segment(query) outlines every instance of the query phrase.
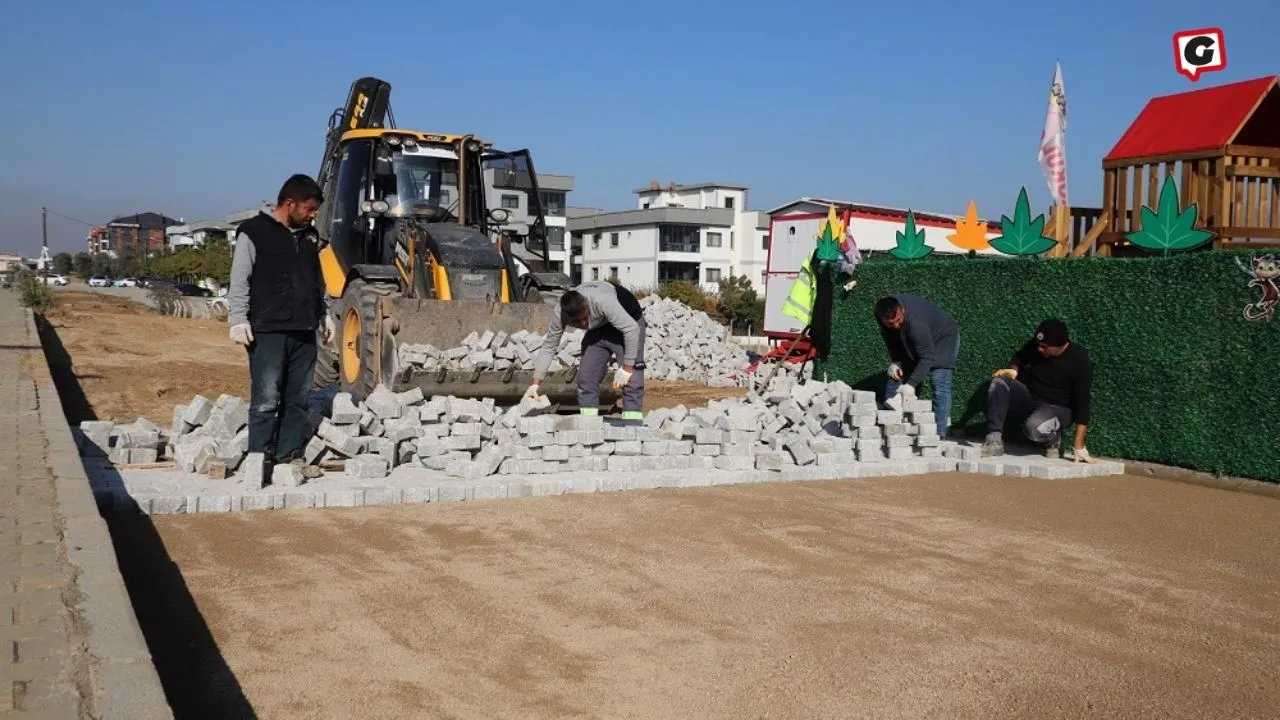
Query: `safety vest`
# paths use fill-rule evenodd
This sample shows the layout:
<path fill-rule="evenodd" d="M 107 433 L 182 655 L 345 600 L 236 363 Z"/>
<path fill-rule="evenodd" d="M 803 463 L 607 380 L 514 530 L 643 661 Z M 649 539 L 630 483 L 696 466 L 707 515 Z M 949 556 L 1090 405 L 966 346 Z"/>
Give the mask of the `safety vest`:
<path fill-rule="evenodd" d="M 781 313 L 799 321 L 802 327 L 807 327 L 810 323 L 816 297 L 816 287 L 815 276 L 810 265 L 812 256 L 801 266 L 798 276 L 782 306 Z"/>

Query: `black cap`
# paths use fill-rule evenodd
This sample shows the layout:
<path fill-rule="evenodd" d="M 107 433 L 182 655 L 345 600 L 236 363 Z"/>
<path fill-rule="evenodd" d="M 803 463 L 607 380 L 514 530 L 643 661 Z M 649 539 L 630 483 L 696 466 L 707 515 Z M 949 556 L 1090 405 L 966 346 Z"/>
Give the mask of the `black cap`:
<path fill-rule="evenodd" d="M 1049 346 L 1055 347 L 1065 345 L 1069 340 L 1069 336 L 1067 326 L 1063 321 L 1056 319 L 1046 319 L 1038 327 L 1035 334 L 1035 339 L 1037 343 L 1042 343 Z"/>

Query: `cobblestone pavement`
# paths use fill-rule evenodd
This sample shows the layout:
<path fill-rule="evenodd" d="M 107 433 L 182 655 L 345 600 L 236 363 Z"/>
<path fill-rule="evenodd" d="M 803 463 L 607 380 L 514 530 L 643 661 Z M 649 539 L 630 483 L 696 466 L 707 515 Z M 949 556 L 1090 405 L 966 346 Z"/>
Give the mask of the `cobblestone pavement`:
<path fill-rule="evenodd" d="M 0 636 L 0 718 L 78 718 L 146 720 L 172 717 L 122 580 L 106 526 L 98 511 L 59 403 L 32 315 L 19 306 L 15 293 L 0 291 L 0 443 Z"/>
<path fill-rule="evenodd" d="M 57 515 L 54 479 L 45 455 L 45 439 L 40 420 L 36 384 L 30 373 L 34 363 L 44 362 L 35 328 L 30 327 L 11 293 L 2 293 L 0 301 L 0 437 L 7 438 L 0 453 L 0 575 L 3 579 L 0 602 L 0 680 L 0 717 L 88 718 L 88 660 L 81 620 L 73 612 L 75 587 L 62 542 L 62 519 Z"/>

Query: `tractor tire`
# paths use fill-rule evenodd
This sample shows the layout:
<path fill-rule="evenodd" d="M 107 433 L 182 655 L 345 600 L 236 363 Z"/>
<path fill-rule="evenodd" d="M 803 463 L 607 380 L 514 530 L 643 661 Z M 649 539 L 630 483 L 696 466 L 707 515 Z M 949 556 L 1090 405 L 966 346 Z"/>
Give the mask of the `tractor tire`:
<path fill-rule="evenodd" d="M 338 306 L 339 311 L 336 323 L 337 347 L 337 378 L 341 392 L 351 393 L 356 400 L 368 397 L 379 383 L 379 375 L 389 386 L 395 367 L 394 339 L 389 331 L 383 332 L 380 342 L 375 332 L 381 322 L 381 300 L 397 293 L 398 289 L 394 285 L 367 282 L 361 278 L 350 281 Z"/>

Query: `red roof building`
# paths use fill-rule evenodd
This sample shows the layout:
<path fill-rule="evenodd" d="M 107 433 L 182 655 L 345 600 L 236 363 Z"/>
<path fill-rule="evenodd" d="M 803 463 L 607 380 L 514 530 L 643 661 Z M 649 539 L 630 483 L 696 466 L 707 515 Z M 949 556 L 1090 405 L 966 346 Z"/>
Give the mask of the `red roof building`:
<path fill-rule="evenodd" d="M 1103 160 L 1104 164 L 1132 164 L 1135 159 L 1187 155 L 1221 150 L 1230 144 L 1277 146 L 1280 135 L 1275 123 L 1280 120 L 1280 98 L 1276 94 L 1277 77 L 1270 76 L 1223 85 L 1152 98 Z"/>

